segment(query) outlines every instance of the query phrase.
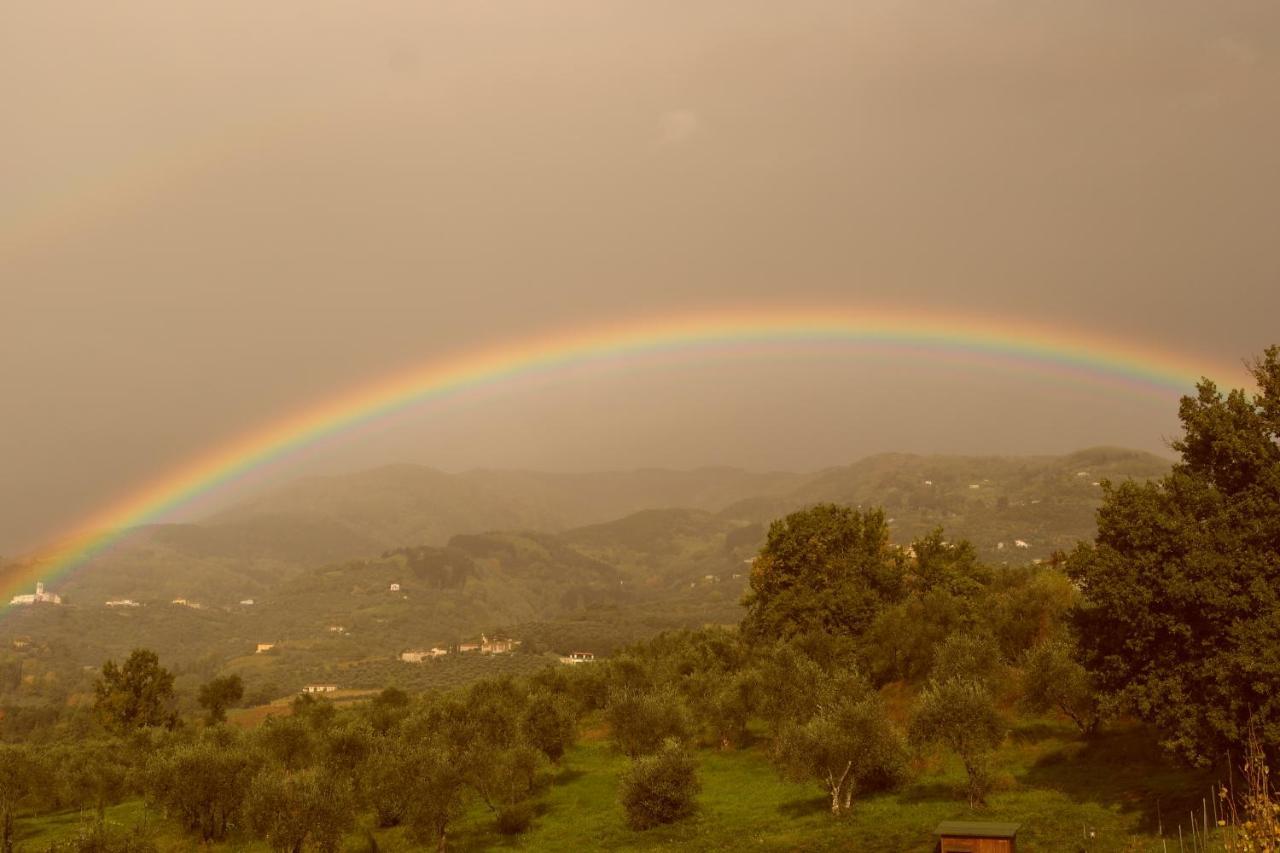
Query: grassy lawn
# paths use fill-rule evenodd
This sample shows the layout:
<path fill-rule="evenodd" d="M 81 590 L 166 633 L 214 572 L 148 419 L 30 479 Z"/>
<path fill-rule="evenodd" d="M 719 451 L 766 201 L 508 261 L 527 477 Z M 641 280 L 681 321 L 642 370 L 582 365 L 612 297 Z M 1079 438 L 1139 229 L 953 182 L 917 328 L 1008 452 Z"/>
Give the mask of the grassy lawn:
<path fill-rule="evenodd" d="M 957 762 L 937 755 L 922 758 L 912 782 L 900 790 L 861 798 L 849 819 L 832 820 L 825 797 L 816 785 L 793 784 L 779 779 L 760 748 L 699 752 L 702 787 L 697 815 L 678 824 L 637 834 L 626 828 L 617 798 L 617 776 L 627 765 L 595 731 L 567 755 L 541 800 L 540 813 L 529 833 L 511 839 L 497 834 L 489 811 L 477 805 L 451 830 L 450 847 L 461 850 L 807 850 L 932 851 L 934 825 L 949 818 L 1022 822 L 1019 851 L 1161 851 L 1156 829 L 1161 818 L 1177 850 L 1177 816 L 1181 816 L 1184 834 L 1189 831 L 1188 811 L 1208 795 L 1212 777 L 1188 772 L 1166 761 L 1138 728 L 1119 728 L 1086 743 L 1068 726 L 1055 721 L 1035 721 L 1017 726 L 996 758 L 999 787 L 986 810 L 973 814 L 959 796 L 964 774 Z M 52 841 L 70 837 L 78 827 L 79 815 L 66 814 L 24 822 L 20 829 L 24 850 L 39 850 Z M 153 815 L 161 850 L 191 849 L 193 842 Z M 419 850 L 398 829 L 373 832 L 381 851 Z M 142 804 L 132 801 L 110 809 L 107 818 L 129 826 L 143 817 Z M 368 827 L 363 826 L 348 839 L 347 851 L 368 851 Z M 263 844 L 226 843 L 221 850 L 266 851 Z"/>

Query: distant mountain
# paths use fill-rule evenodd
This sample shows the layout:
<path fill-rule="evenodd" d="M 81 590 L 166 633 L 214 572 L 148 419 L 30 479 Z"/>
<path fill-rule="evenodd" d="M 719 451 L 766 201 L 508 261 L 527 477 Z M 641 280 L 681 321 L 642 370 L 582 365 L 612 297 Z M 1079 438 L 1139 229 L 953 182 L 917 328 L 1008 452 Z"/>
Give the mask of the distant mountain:
<path fill-rule="evenodd" d="M 345 477 L 308 479 L 240 505 L 202 524 L 158 525 L 137 530 L 121 547 L 57 585 L 67 605 L 12 609 L 0 627 L 0 646 L 13 637 L 34 637 L 60 683 L 83 682 L 83 668 L 142 644 L 159 650 L 193 682 L 223 668 L 241 673 L 253 689 L 277 696 L 318 677 L 346 684 L 382 684 L 423 671 L 395 660 L 402 649 L 451 643 L 484 631 L 507 630 L 526 640 L 525 651 L 610 650 L 667 628 L 738 621 L 752 559 L 764 541 L 769 523 L 796 507 L 827 501 L 885 508 L 899 544 L 941 525 L 952 538 L 969 538 L 989 563 L 1021 564 L 1092 537 L 1102 481 L 1161 476 L 1171 463 L 1149 454 L 1109 447 L 1054 457 L 977 457 L 883 454 L 808 475 L 754 474 L 728 469 L 565 475 L 494 471 L 455 475 L 409 466 L 394 466 Z M 591 517 L 651 500 L 670 502 L 602 519 Z M 103 600 L 124 597 L 141 602 L 138 608 L 106 608 Z M 276 643 L 268 654 L 253 654 L 258 643 Z"/>
<path fill-rule="evenodd" d="M 786 495 L 750 499 L 726 508 L 721 515 L 763 522 L 799 507 L 825 501 L 865 507 L 881 506 L 892 520 L 896 540 L 904 542 L 941 526 L 953 537 L 970 539 L 984 558 L 994 562 L 1019 562 L 1048 556 L 1054 550 L 1072 548 L 1077 541 L 1091 539 L 1095 531 L 1095 513 L 1101 501 L 1101 481 L 1143 480 L 1166 475 L 1172 463 L 1148 452 L 1101 446 L 1062 456 L 1009 457 L 931 456 L 904 454 L 882 454 L 868 457 L 850 465 L 823 470 Z"/>
<path fill-rule="evenodd" d="M 729 468 L 559 474 L 524 471 L 479 471 L 451 474 L 420 466 L 395 464 L 349 475 L 305 478 L 232 507 L 201 523 L 144 527 L 89 571 L 76 575 L 64 584 L 71 595 L 90 600 L 121 596 L 160 599 L 182 597 L 229 603 L 262 594 L 293 579 L 303 569 L 368 557 L 399 548 L 444 545 L 459 535 L 515 530 L 562 534 L 569 547 L 626 572 L 633 582 L 660 585 L 703 571 L 713 574 L 751 555 L 763 540 L 769 522 L 797 508 L 822 501 L 885 507 L 901 542 L 941 525 L 953 536 L 970 538 L 988 561 L 1013 563 L 1038 558 L 1092 536 L 1101 480 L 1156 477 L 1168 471 L 1169 461 L 1141 451 L 1098 447 L 1063 456 L 985 457 L 882 454 L 813 473 L 758 473 Z"/>

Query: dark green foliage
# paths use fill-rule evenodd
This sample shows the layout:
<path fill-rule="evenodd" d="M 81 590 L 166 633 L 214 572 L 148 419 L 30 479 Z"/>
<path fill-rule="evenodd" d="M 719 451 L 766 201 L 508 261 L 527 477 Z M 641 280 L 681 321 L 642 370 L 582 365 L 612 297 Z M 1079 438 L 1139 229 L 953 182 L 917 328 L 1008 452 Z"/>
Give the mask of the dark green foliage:
<path fill-rule="evenodd" d="M 1075 660 L 1074 651 L 1068 642 L 1059 639 L 1046 641 L 1029 651 L 1023 663 L 1023 704 L 1028 710 L 1038 713 L 1054 710 L 1070 718 L 1083 735 L 1093 735 L 1103 717 L 1096 688 L 1088 672 Z"/>
<path fill-rule="evenodd" d="M 435 843 L 442 850 L 446 844 L 448 827 L 462 812 L 466 804 L 465 770 L 452 746 L 438 737 L 415 746 L 411 754 L 410 771 L 406 781 L 407 802 L 404 822 L 408 827 L 410 836 L 421 843 Z"/>
<path fill-rule="evenodd" d="M 39 768 L 34 756 L 27 748 L 0 744 L 0 852 L 7 853 L 13 850 L 14 822 L 17 812 L 28 798 L 34 793 L 40 782 Z"/>
<path fill-rule="evenodd" d="M 577 716 L 574 712 L 572 700 L 566 696 L 544 691 L 540 691 L 530 696 L 521 719 L 521 734 L 526 741 L 553 762 L 558 762 L 568 746 L 572 744 L 576 736 Z"/>
<path fill-rule="evenodd" d="M 1179 412 L 1184 435 L 1172 445 L 1182 458 L 1170 475 L 1155 483 L 1107 484 L 1095 544 L 1078 547 L 1067 565 L 1087 599 L 1074 618 L 1081 659 L 1109 700 L 1153 723 L 1163 732 L 1165 744 L 1193 763 L 1204 764 L 1221 757 L 1227 747 L 1241 748 L 1250 717 L 1269 748 L 1280 744 L 1280 658 L 1274 652 L 1280 645 L 1280 348 L 1270 347 L 1253 371 L 1259 390 L 1251 395 L 1240 389 L 1223 395 L 1210 380 L 1201 381 L 1196 397 L 1183 397 Z"/>
<path fill-rule="evenodd" d="M 696 806 L 696 796 L 700 789 L 695 761 L 680 742 L 670 738 L 654 753 L 636 758 L 620 780 L 620 797 L 628 826 L 636 830 L 643 830 L 677 821 L 691 814 Z"/>
<path fill-rule="evenodd" d="M 993 686 L 1003 667 L 998 646 L 990 635 L 958 632 L 949 636 L 936 648 L 931 676 L 934 681 L 943 682 L 955 679 L 971 681 L 989 689 Z"/>
<path fill-rule="evenodd" d="M 911 585 L 915 591 L 925 594 L 937 588 L 955 596 L 963 596 L 976 594 L 991 581 L 991 571 L 978 562 L 976 552 L 971 543 L 965 540 L 951 542 L 947 540 L 942 529 L 938 528 L 923 537 L 915 540 L 911 546 L 911 553 L 915 555 L 911 567 Z"/>
<path fill-rule="evenodd" d="M 292 715 L 291 717 L 270 717 L 255 733 L 258 746 L 266 757 L 288 771 L 299 770 L 312 762 L 316 748 L 316 740 L 311 729 L 304 720 Z"/>
<path fill-rule="evenodd" d="M 172 726 L 176 720 L 174 705 L 173 675 L 161 666 L 157 655 L 148 649 L 135 649 L 121 667 L 109 660 L 103 665 L 101 674 L 95 685 L 95 712 L 103 725 L 117 732 L 124 732 L 134 728 L 146 726 Z"/>
<path fill-rule="evenodd" d="M 239 675 L 220 676 L 201 686 L 198 695 L 198 704 L 207 711 L 207 720 L 211 725 L 225 721 L 227 708 L 232 707 L 242 699 L 244 694 L 244 685 Z"/>
<path fill-rule="evenodd" d="M 530 826 L 534 817 L 534 807 L 530 802 L 525 801 L 501 807 L 498 812 L 496 819 L 496 826 L 499 832 L 504 835 L 517 835 L 526 831 Z"/>
<path fill-rule="evenodd" d="M 232 729 L 206 731 L 196 742 L 157 754 L 146 766 L 145 787 L 150 800 L 206 842 L 223 838 L 239 812 L 250 783 L 259 765 L 249 751 L 243 737 Z"/>
<path fill-rule="evenodd" d="M 273 850 L 297 853 L 307 847 L 323 853 L 331 853 L 339 849 L 343 835 L 352 827 L 354 815 L 354 801 L 349 781 L 317 768 L 288 773 L 278 768 L 268 767 L 257 774 L 249 787 L 244 806 L 249 825 L 256 835 L 266 841 Z"/>
<path fill-rule="evenodd" d="M 605 713 L 614 743 L 621 752 L 633 758 L 657 751 L 667 739 L 682 741 L 688 737 L 690 729 L 689 713 L 679 695 L 669 688 L 650 691 L 623 687 L 615 690 L 611 695 Z"/>
<path fill-rule="evenodd" d="M 806 721 L 785 725 L 774 747 L 774 759 L 785 774 L 796 781 L 817 780 L 830 798 L 832 815 L 847 814 L 858 791 L 893 785 L 905 777 L 906 753 L 902 738 L 894 728 L 880 699 L 869 691 L 841 691 L 820 702 L 815 714 Z"/>
<path fill-rule="evenodd" d="M 771 641 L 814 631 L 858 636 L 870 625 L 877 612 L 903 594 L 903 573 L 898 554 L 888 547 L 889 530 L 882 510 L 858 511 L 848 507 L 822 504 L 790 515 L 770 526 L 767 542 L 753 565 L 749 590 L 743 602 L 748 612 L 742 623 L 743 634 L 756 641 Z"/>
<path fill-rule="evenodd" d="M 963 762 L 967 777 L 967 798 L 971 808 L 983 805 L 991 783 L 989 757 L 1003 739 L 1006 729 L 990 695 L 980 684 L 962 679 L 954 679 L 944 682 L 931 684 L 921 694 L 911 722 L 910 738 L 916 744 L 942 743 L 956 753 Z"/>

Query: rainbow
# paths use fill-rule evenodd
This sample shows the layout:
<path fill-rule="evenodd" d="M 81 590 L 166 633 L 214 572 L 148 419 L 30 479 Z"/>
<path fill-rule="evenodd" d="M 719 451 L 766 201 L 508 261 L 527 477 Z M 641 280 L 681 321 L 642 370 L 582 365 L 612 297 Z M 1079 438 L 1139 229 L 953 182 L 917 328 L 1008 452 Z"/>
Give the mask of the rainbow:
<path fill-rule="evenodd" d="M 1172 398 L 1189 391 L 1200 376 L 1210 372 L 1234 378 L 1239 370 L 1124 342 L 996 319 L 840 309 L 760 310 L 705 313 L 571 331 L 441 358 L 340 393 L 307 408 L 280 418 L 198 456 L 96 512 L 3 579 L 5 597 L 41 578 L 53 582 L 87 564 L 137 526 L 160 521 L 201 497 L 214 493 L 256 470 L 327 440 L 425 403 L 471 390 L 514 383 L 583 366 L 612 366 L 669 357 L 685 360 L 720 353 L 772 353 L 834 346 L 915 354 L 957 356 L 1090 382 L 1114 384 Z"/>

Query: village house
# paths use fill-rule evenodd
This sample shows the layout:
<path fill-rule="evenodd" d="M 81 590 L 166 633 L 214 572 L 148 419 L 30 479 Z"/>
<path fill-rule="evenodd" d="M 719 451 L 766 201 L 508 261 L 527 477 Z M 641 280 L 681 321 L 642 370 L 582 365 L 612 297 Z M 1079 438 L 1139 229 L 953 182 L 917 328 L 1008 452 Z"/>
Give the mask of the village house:
<path fill-rule="evenodd" d="M 560 656 L 560 663 L 568 665 L 574 665 L 583 663 L 594 662 L 595 658 L 594 654 L 590 652 L 573 652 L 566 656 Z"/>
<path fill-rule="evenodd" d="M 251 599 L 245 599 L 240 601 L 239 604 L 242 606 L 252 606 L 256 603 L 254 599 L 250 598 Z"/>
<path fill-rule="evenodd" d="M 36 590 L 34 594 L 29 594 L 17 595 L 12 598 L 10 604 L 13 605 L 32 605 L 38 603 L 45 603 L 59 605 L 62 603 L 61 597 L 55 594 L 46 592 L 43 582 L 38 581 L 36 585 Z"/>
<path fill-rule="evenodd" d="M 104 602 L 104 606 L 111 608 L 116 608 L 120 607 L 133 608 L 140 607 L 139 603 L 131 599 L 112 599 Z"/>
<path fill-rule="evenodd" d="M 433 646 L 430 650 L 407 650 L 401 653 L 400 658 L 401 661 L 412 663 L 421 663 L 425 660 L 438 658 L 446 655 L 449 653 L 447 649 Z"/>
<path fill-rule="evenodd" d="M 401 584 L 394 582 L 389 585 L 389 592 L 401 592 Z"/>
<path fill-rule="evenodd" d="M 306 694 L 319 694 L 336 692 L 338 688 L 336 684 L 309 684 L 302 688 L 301 693 Z"/>
<path fill-rule="evenodd" d="M 484 654 L 503 654 L 512 652 L 519 641 L 509 639 L 491 639 L 485 638 L 482 634 L 481 651 Z"/>
<path fill-rule="evenodd" d="M 521 641 L 508 638 L 495 638 L 491 639 L 482 634 L 480 642 L 467 642 L 459 644 L 458 652 L 479 652 L 483 654 L 503 654 L 512 652 L 515 646 L 519 645 Z"/>
<path fill-rule="evenodd" d="M 263 653 L 269 651 L 274 648 L 275 644 L 273 643 L 260 643 L 256 645 L 255 653 Z"/>
<path fill-rule="evenodd" d="M 331 625 L 327 627 L 328 632 L 340 634 L 345 634 L 346 630 L 345 626 L 337 625 Z"/>
<path fill-rule="evenodd" d="M 172 605 L 188 607 L 194 609 L 204 609 L 202 604 L 183 598 L 176 598 L 171 601 Z"/>

